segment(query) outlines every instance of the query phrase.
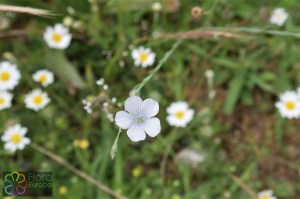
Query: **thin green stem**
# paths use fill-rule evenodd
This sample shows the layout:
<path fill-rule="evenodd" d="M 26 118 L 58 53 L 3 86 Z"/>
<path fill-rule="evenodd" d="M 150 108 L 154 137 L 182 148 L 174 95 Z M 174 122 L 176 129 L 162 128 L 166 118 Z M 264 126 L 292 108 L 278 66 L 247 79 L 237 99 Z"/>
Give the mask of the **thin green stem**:
<path fill-rule="evenodd" d="M 143 79 L 143 81 L 135 86 L 131 93 L 133 95 L 137 95 L 144 86 L 151 80 L 154 75 L 155 74 L 160 70 L 163 65 L 169 58 L 178 47 L 180 43 L 181 43 L 183 39 L 179 39 L 174 43 L 172 47 L 159 62 L 157 66 L 151 71 L 150 72 L 148 76 Z"/>

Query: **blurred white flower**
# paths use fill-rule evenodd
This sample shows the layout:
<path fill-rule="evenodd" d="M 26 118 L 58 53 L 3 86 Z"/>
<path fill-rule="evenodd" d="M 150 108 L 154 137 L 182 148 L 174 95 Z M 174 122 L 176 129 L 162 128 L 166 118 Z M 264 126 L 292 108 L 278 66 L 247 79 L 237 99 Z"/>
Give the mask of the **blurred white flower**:
<path fill-rule="evenodd" d="M 65 16 L 67 17 L 64 17 L 63 21 L 63 25 L 67 26 L 65 27 L 70 27 L 73 23 L 73 18 L 69 16 Z"/>
<path fill-rule="evenodd" d="M 264 190 L 266 191 L 259 192 L 258 195 L 258 199 L 278 199 L 274 196 L 273 195 L 273 191 L 271 190 Z"/>
<path fill-rule="evenodd" d="M 116 125 L 123 129 L 128 129 L 127 134 L 130 139 L 135 142 L 145 140 L 147 133 L 151 137 L 155 137 L 160 133 L 161 129 L 160 120 L 154 116 L 158 114 L 159 110 L 159 106 L 158 102 L 152 99 L 147 99 L 143 101 L 140 97 L 136 96 L 131 96 L 126 100 L 125 105 L 125 111 L 120 111 L 116 113 L 115 120 Z"/>
<path fill-rule="evenodd" d="M 162 7 L 161 3 L 159 2 L 154 2 L 152 5 L 152 9 L 154 12 L 158 12 L 161 11 Z"/>
<path fill-rule="evenodd" d="M 4 144 L 4 149 L 9 151 L 11 152 L 15 152 L 17 149 L 22 150 L 24 149 L 26 145 L 30 143 L 30 139 L 24 136 L 27 132 L 27 128 L 23 127 L 19 124 L 17 124 L 15 125 L 10 127 L 5 131 L 3 136 L 1 138 L 3 142 L 6 142 L 5 146 Z"/>
<path fill-rule="evenodd" d="M 205 156 L 202 154 L 194 150 L 190 149 L 182 149 L 175 157 L 175 161 L 178 163 L 185 163 L 190 165 L 194 167 L 205 160 Z"/>
<path fill-rule="evenodd" d="M 48 70 L 47 70 L 43 69 L 45 70 L 40 70 L 33 74 L 33 76 L 32 76 L 34 81 L 37 82 L 41 83 L 44 87 L 46 87 L 51 84 L 53 83 L 54 79 L 54 74 Z"/>
<path fill-rule="evenodd" d="M 185 127 L 192 119 L 194 114 L 194 110 L 193 109 L 189 109 L 187 102 L 183 102 L 183 101 L 181 102 L 175 102 L 170 105 L 167 109 L 167 113 L 170 114 L 167 116 L 167 120 L 169 124 L 169 125 L 179 127 Z"/>
<path fill-rule="evenodd" d="M 288 19 L 288 15 L 289 15 L 285 10 L 284 8 L 277 8 L 275 9 L 274 9 L 269 20 L 271 24 L 274 24 L 279 26 L 283 26 L 287 19 Z"/>
<path fill-rule="evenodd" d="M 15 88 L 18 84 L 21 77 L 21 75 L 18 69 L 17 70 L 17 66 L 7 61 L 5 61 L 0 63 L 0 90 L 11 90 Z"/>
<path fill-rule="evenodd" d="M 60 49 L 64 49 L 68 47 L 70 44 L 72 37 L 70 33 L 69 35 L 69 29 L 64 26 L 61 24 L 57 24 L 53 27 L 47 27 L 46 31 L 44 33 L 44 39 L 50 48 Z"/>
<path fill-rule="evenodd" d="M 141 66 L 145 68 L 154 64 L 155 60 L 155 53 L 152 52 L 150 48 L 145 48 L 141 46 L 141 47 L 138 48 L 133 50 L 132 53 L 132 57 L 134 60 L 135 67 L 136 66 Z"/>
<path fill-rule="evenodd" d="M 100 86 L 104 84 L 105 82 L 104 78 L 100 78 L 100 79 L 96 81 L 96 84 Z"/>
<path fill-rule="evenodd" d="M 7 109 L 5 108 L 9 108 L 11 107 L 11 103 L 13 96 L 11 93 L 4 91 L 0 91 L 0 110 Z"/>
<path fill-rule="evenodd" d="M 299 118 L 300 116 L 300 99 L 299 95 L 296 92 L 292 91 L 287 91 L 280 95 L 280 101 L 275 103 L 275 105 L 279 111 L 282 117 L 284 117 L 290 119 L 295 118 Z"/>
<path fill-rule="evenodd" d="M 42 91 L 39 89 L 35 89 L 29 93 L 25 96 L 25 100 L 24 100 L 26 108 L 31 109 L 35 111 L 37 111 L 44 108 L 50 101 L 50 98 L 49 98 L 47 93 Z"/>

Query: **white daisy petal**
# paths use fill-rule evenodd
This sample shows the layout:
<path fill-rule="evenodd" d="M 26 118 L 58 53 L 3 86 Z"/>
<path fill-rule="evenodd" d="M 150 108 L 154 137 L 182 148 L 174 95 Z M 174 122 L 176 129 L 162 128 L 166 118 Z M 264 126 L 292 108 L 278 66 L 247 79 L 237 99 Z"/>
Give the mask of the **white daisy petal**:
<path fill-rule="evenodd" d="M 115 121 L 118 126 L 123 129 L 128 129 L 131 125 L 134 119 L 133 119 L 132 115 L 131 115 L 128 113 L 124 111 L 121 111 L 117 112 L 117 113 L 115 117 Z"/>
<path fill-rule="evenodd" d="M 155 137 L 156 136 L 160 133 L 161 129 L 160 120 L 157 118 L 151 118 L 149 119 L 148 119 L 142 124 L 143 128 L 147 134 L 148 135 L 151 137 Z"/>
<path fill-rule="evenodd" d="M 134 142 L 136 142 L 140 141 L 145 140 L 146 136 L 146 134 L 142 127 L 141 128 L 140 124 L 134 124 L 127 130 L 127 134 L 130 139 Z"/>

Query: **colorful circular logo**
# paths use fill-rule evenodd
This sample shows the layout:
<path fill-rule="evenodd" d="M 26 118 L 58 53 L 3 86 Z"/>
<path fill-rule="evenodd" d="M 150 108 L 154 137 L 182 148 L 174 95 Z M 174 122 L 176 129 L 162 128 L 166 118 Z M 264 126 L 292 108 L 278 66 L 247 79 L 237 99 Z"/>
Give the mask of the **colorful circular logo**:
<path fill-rule="evenodd" d="M 3 181 L 3 185 L 5 193 L 9 195 L 15 196 L 24 194 L 28 186 L 28 183 L 24 175 L 17 172 L 13 172 L 5 175 Z"/>

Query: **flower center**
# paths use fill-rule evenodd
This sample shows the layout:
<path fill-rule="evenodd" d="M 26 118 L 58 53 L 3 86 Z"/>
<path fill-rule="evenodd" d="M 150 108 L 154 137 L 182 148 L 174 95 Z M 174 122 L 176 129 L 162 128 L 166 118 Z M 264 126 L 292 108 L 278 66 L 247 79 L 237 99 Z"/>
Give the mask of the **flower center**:
<path fill-rule="evenodd" d="M 13 144 L 17 144 L 21 141 L 21 137 L 19 133 L 16 133 L 12 135 L 11 138 L 11 142 L 15 143 Z"/>
<path fill-rule="evenodd" d="M 180 111 L 178 111 L 175 116 L 179 119 L 182 119 L 184 116 L 184 112 Z"/>
<path fill-rule="evenodd" d="M 146 119 L 140 116 L 138 116 L 135 120 L 136 122 L 140 124 L 141 123 Z"/>
<path fill-rule="evenodd" d="M 0 76 L 0 78 L 2 81 L 6 81 L 10 79 L 10 74 L 7 72 L 2 72 Z"/>
<path fill-rule="evenodd" d="M 43 99 L 42 96 L 38 95 L 33 98 L 33 103 L 37 105 L 40 105 L 41 104 Z"/>
<path fill-rule="evenodd" d="M 40 83 L 43 83 L 47 81 L 47 76 L 43 74 L 43 75 L 40 76 L 38 80 Z"/>
<path fill-rule="evenodd" d="M 265 195 L 264 195 L 260 198 L 263 199 L 269 199 L 269 196 Z"/>
<path fill-rule="evenodd" d="M 285 107 L 289 110 L 291 110 L 295 109 L 295 103 L 291 101 L 289 101 L 285 103 Z"/>
<path fill-rule="evenodd" d="M 63 37 L 59 34 L 58 33 L 54 33 L 52 37 L 53 41 L 56 42 L 60 42 L 62 38 Z"/>
<path fill-rule="evenodd" d="M 140 56 L 140 61 L 144 62 L 145 61 L 147 60 L 148 56 L 146 53 L 141 53 Z"/>
<path fill-rule="evenodd" d="M 0 105 L 3 105 L 5 102 L 4 98 L 0 98 Z"/>

